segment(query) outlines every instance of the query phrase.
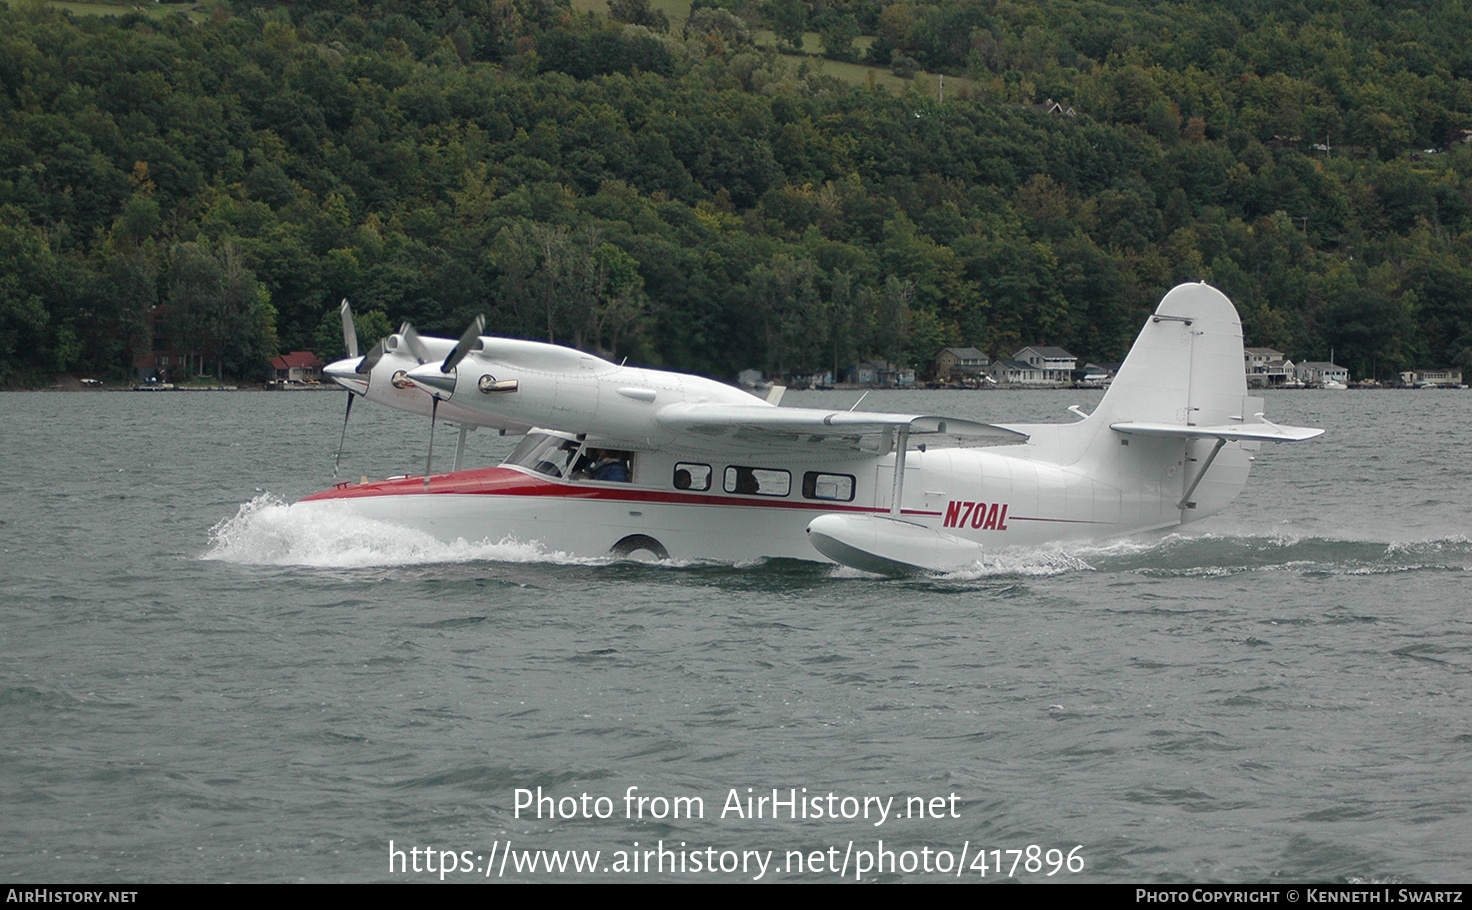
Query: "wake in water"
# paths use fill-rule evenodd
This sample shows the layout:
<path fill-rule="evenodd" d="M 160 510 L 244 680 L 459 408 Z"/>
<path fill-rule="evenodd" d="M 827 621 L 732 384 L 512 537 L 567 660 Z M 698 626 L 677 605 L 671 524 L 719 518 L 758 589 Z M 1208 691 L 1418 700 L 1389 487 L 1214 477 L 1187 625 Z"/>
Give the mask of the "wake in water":
<path fill-rule="evenodd" d="M 215 525 L 211 532 L 211 544 L 201 558 L 250 565 L 296 566 L 324 568 L 354 568 L 490 561 L 592 564 L 607 561 L 578 559 L 561 552 L 549 552 L 536 543 L 524 543 L 509 538 L 495 542 L 488 540 L 443 542 L 423 532 L 380 521 L 367 520 L 344 509 L 296 509 L 274 494 L 263 494 L 241 505 L 236 515 Z"/>
<path fill-rule="evenodd" d="M 985 562 L 938 576 L 959 581 L 1005 578 L 1041 578 L 1077 572 L 1135 573 L 1155 577 L 1225 576 L 1248 572 L 1288 571 L 1334 575 L 1373 575 L 1399 572 L 1472 570 L 1472 540 L 1460 536 L 1424 541 L 1391 543 L 1284 535 L 1195 534 L 1173 533 L 1157 538 L 1132 538 L 1097 544 L 1059 544 L 1028 548 L 1002 548 L 988 555 Z M 237 514 L 212 528 L 210 547 L 201 558 L 250 565 L 354 568 L 477 562 L 482 561 L 598 566 L 621 562 L 612 558 L 582 558 L 514 539 L 443 542 L 423 532 L 330 509 L 298 510 L 273 494 L 263 494 L 240 506 Z M 858 571 L 834 566 L 827 576 L 837 579 L 872 577 Z M 740 568 L 774 572 L 774 563 L 761 561 Z M 710 564 L 675 562 L 661 563 L 666 569 Z"/>
<path fill-rule="evenodd" d="M 1279 533 L 1262 535 L 1172 533 L 1151 541 L 1134 539 L 1081 548 L 1073 552 L 1099 571 L 1129 572 L 1162 577 L 1230 575 L 1247 572 L 1276 571 L 1313 572 L 1332 575 L 1351 574 L 1375 574 L 1424 570 L 1465 571 L 1472 567 L 1472 541 L 1460 536 L 1434 540 L 1390 542 L 1289 535 Z"/>
<path fill-rule="evenodd" d="M 1105 543 L 1052 545 L 1036 548 L 1007 548 L 988 555 L 984 563 L 942 574 L 938 577 L 962 581 L 1004 577 L 1044 577 L 1079 571 L 1138 574 L 1161 578 L 1229 576 L 1247 572 L 1284 571 L 1330 575 L 1371 575 L 1424 571 L 1472 571 L 1472 540 L 1461 536 L 1422 541 L 1385 542 L 1271 534 L 1257 535 L 1171 533 L 1157 538 L 1129 538 Z"/>

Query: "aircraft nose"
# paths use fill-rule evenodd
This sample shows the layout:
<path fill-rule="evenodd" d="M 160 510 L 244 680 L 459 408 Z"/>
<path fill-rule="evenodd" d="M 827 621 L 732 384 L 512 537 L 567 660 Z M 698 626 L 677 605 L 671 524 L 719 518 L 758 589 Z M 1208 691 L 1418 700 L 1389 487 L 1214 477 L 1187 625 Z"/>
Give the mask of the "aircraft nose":
<path fill-rule="evenodd" d="M 456 372 L 453 368 L 449 373 L 441 372 L 441 365 L 437 363 L 427 363 L 408 371 L 407 376 L 410 381 L 438 398 L 447 399 L 454 393 L 456 384 Z"/>
<path fill-rule="evenodd" d="M 362 356 L 338 360 L 323 368 L 324 375 L 351 391 L 362 392 L 367 387 L 367 377 L 356 372 L 357 365 L 363 360 Z"/>

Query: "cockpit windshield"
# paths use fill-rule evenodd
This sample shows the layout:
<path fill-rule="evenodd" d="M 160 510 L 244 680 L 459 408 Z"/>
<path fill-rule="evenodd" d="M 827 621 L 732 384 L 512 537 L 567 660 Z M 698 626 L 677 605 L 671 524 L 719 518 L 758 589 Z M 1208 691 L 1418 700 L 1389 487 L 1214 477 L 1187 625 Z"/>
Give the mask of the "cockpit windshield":
<path fill-rule="evenodd" d="M 534 432 L 528 434 L 505 461 L 506 465 L 521 466 L 545 475 L 559 478 L 569 476 L 582 443 L 576 437 L 559 435 L 543 432 Z"/>
<path fill-rule="evenodd" d="M 576 481 L 593 481 L 628 483 L 634 480 L 634 452 L 604 448 L 597 445 L 584 445 L 584 440 L 570 434 L 546 430 L 538 430 L 529 433 L 502 464 L 518 466 L 552 477 Z"/>

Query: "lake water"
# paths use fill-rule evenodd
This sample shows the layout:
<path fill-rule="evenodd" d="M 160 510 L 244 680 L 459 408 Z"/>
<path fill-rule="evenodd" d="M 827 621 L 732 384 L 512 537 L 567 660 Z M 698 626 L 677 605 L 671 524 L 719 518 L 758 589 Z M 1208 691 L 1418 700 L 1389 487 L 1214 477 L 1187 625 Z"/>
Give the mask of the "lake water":
<path fill-rule="evenodd" d="M 0 393 L 0 865 L 12 882 L 439 880 L 557 880 L 937 880 L 1003 877 L 1110 882 L 1447 882 L 1472 874 L 1472 618 L 1466 604 L 1472 553 L 1472 395 L 1454 392 L 1269 393 L 1268 418 L 1329 430 L 1310 444 L 1262 448 L 1246 492 L 1225 512 L 1176 534 L 996 554 L 994 565 L 949 575 L 883 579 L 809 562 L 665 566 L 549 558 L 530 545 L 444 544 L 380 528 L 304 525 L 284 504 L 331 483 L 344 394 L 160 393 Z M 993 421 L 1064 419 L 1066 405 L 1094 406 L 1098 392 L 870 394 L 864 408 L 918 410 Z M 422 472 L 427 421 L 358 404 L 347 434 L 344 476 Z M 471 435 L 469 464 L 496 460 L 511 444 L 486 432 Z M 790 393 L 786 403 L 848 407 L 853 393 Z M 547 871 L 540 863 L 584 860 L 597 871 Z M 447 467 L 452 434 L 437 439 Z"/>

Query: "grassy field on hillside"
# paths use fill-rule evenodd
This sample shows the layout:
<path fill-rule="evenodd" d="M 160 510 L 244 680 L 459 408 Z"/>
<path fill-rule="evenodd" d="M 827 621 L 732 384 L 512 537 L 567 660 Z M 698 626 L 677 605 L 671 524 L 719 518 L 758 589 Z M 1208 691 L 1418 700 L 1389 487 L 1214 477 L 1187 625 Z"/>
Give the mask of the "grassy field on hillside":
<path fill-rule="evenodd" d="M 936 94 L 939 89 L 939 77 L 921 70 L 912 80 L 896 76 L 889 68 L 829 60 L 820 56 L 822 45 L 818 32 L 805 32 L 803 40 L 803 52 L 782 54 L 795 65 L 804 62 L 817 71 L 855 85 L 879 85 L 898 91 L 914 86 L 928 94 Z M 651 7 L 664 11 L 670 21 L 672 32 L 679 32 L 688 16 L 691 6 L 690 0 L 651 0 Z M 608 15 L 608 6 L 606 0 L 571 0 L 575 9 Z M 757 46 L 778 47 L 775 32 L 759 28 L 752 33 Z M 946 95 L 971 85 L 971 80 L 953 75 L 945 80 Z M 865 53 L 874 40 L 874 36 L 860 36 L 853 42 L 860 54 Z"/>
<path fill-rule="evenodd" d="M 162 19 L 181 11 L 195 21 L 204 21 L 205 14 L 198 11 L 193 4 L 179 3 L 171 4 L 148 2 L 144 3 L 80 2 L 80 0 L 51 0 L 50 5 L 57 8 L 66 10 L 76 15 L 121 16 L 133 13 L 141 14 L 154 19 Z"/>

